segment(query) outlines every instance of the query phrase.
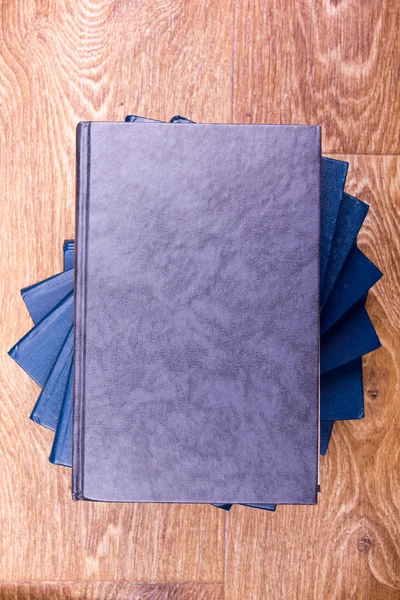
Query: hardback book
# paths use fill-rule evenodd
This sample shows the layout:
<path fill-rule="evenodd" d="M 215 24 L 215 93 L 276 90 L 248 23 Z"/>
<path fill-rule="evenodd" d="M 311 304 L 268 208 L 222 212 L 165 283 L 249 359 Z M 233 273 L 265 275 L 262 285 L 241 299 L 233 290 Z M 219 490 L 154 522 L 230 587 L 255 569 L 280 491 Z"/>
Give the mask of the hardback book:
<path fill-rule="evenodd" d="M 323 287 L 323 283 L 326 277 L 328 267 L 328 263 L 337 227 L 339 227 L 339 231 L 343 228 L 345 219 L 350 220 L 355 218 L 354 211 L 349 215 L 350 211 L 342 208 L 344 193 L 344 187 L 347 175 L 348 167 L 348 162 L 322 157 L 321 170 L 322 185 L 321 196 L 320 246 L 320 273 L 321 291 L 320 302 L 324 292 Z M 184 117 L 177 115 L 171 119 L 171 123 L 188 124 L 193 124 L 194 122 Z M 357 228 L 353 221 L 351 225 L 352 232 Z M 334 256 L 332 263 L 337 267 L 337 260 Z M 126 118 L 130 120 L 138 118 L 133 115 Z"/>
<path fill-rule="evenodd" d="M 335 284 L 321 313 L 320 322 L 320 332 L 322 336 L 328 331 L 366 295 L 371 287 L 382 277 L 382 272 L 354 245 Z"/>
<path fill-rule="evenodd" d="M 71 269 L 74 267 L 74 240 L 65 240 L 63 247 L 64 265 L 64 271 Z"/>
<path fill-rule="evenodd" d="M 343 365 L 334 370 L 332 370 L 321 376 L 321 401 L 320 414 L 321 420 L 348 420 L 364 418 L 364 399 L 362 369 L 362 358 L 360 357 Z"/>
<path fill-rule="evenodd" d="M 76 269 L 73 498 L 116 501 L 188 502 L 265 504 L 316 502 L 318 481 L 319 235 L 321 160 L 319 127 L 302 126 L 191 125 L 182 128 L 167 124 L 81 123 L 78 129 L 78 180 Z"/>
<path fill-rule="evenodd" d="M 344 189 L 348 168 L 347 162 L 324 157 L 322 164 L 322 196 L 324 201 L 321 205 L 321 247 L 320 270 L 321 292 L 323 288 L 323 283 L 325 278 L 331 247 L 332 245 Z"/>
<path fill-rule="evenodd" d="M 9 355 L 16 361 L 18 365 L 28 373 L 32 379 L 42 387 L 44 386 L 55 363 L 73 323 L 73 312 L 74 304 L 73 291 L 45 316 L 9 351 Z"/>
<path fill-rule="evenodd" d="M 72 401 L 73 379 L 73 365 L 72 365 L 69 372 L 68 383 L 66 388 L 52 448 L 49 459 L 51 463 L 63 466 L 71 466 L 72 460 Z"/>
<path fill-rule="evenodd" d="M 365 307 L 365 297 L 349 311 L 321 338 L 320 367 L 321 375 L 329 371 L 333 370 L 366 354 L 379 348 L 381 344 Z"/>
<path fill-rule="evenodd" d="M 35 325 L 50 312 L 73 291 L 74 279 L 74 273 L 72 269 L 53 276 L 47 279 L 21 290 L 21 295 Z"/>
<path fill-rule="evenodd" d="M 70 371 L 72 366 L 73 358 L 73 344 L 74 334 L 72 325 L 67 337 L 61 349 L 54 365 L 34 407 L 30 417 L 33 421 L 55 431 L 59 421 L 59 417 L 67 386 Z"/>
<path fill-rule="evenodd" d="M 334 420 L 321 420 L 320 425 L 320 454 L 324 456 L 327 452 L 331 436 L 334 423 Z"/>
<path fill-rule="evenodd" d="M 55 430 L 57 426 L 62 405 L 66 390 L 73 359 L 73 313 L 70 331 L 60 351 L 56 361 L 33 409 L 30 418 L 35 422 L 50 429 Z M 60 290 L 63 284 L 54 285 L 54 281 L 64 274 L 59 274 L 31 287 L 36 309 L 40 312 L 51 312 L 62 297 Z M 66 240 L 63 245 L 63 254 L 64 270 L 72 269 L 74 254 L 74 240 Z M 73 269 L 68 272 L 70 282 L 63 292 L 70 293 L 73 289 Z"/>
<path fill-rule="evenodd" d="M 357 236 L 368 212 L 369 206 L 360 200 L 343 192 L 333 239 L 329 255 L 328 263 L 322 287 L 320 300 L 321 308 L 325 305 L 349 254 L 356 241 Z"/>

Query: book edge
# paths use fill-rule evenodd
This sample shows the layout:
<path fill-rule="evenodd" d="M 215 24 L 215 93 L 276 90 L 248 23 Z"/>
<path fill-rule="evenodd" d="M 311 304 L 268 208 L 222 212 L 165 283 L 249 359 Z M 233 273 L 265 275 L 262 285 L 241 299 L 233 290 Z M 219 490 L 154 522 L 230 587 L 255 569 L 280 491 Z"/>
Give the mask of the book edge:
<path fill-rule="evenodd" d="M 74 352 L 73 405 L 73 441 L 72 448 L 73 452 L 72 465 L 72 499 L 77 500 L 84 499 L 83 489 L 84 479 L 83 463 L 84 459 L 84 444 L 83 440 L 84 424 L 84 381 L 85 325 L 86 289 L 85 285 L 86 273 L 86 246 L 88 207 L 90 188 L 90 142 L 91 124 L 87 122 L 82 122 L 77 125 L 76 140 L 76 225 L 75 248 L 75 275 Z"/>

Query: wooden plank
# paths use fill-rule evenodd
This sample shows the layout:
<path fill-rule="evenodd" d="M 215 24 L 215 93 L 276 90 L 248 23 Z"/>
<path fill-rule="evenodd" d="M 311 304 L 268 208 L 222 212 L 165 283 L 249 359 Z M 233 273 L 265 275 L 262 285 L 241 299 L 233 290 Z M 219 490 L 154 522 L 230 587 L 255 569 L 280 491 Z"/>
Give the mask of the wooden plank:
<path fill-rule="evenodd" d="M 372 289 L 367 307 L 384 347 L 366 357 L 364 365 L 366 418 L 362 421 L 336 423 L 328 455 L 321 460 L 321 492 L 318 507 L 278 507 L 275 515 L 234 506 L 227 518 L 226 561 L 226 597 L 230 600 L 267 598 L 271 600 L 322 599 L 393 600 L 400 597 L 400 414 L 398 409 L 400 349 L 400 318 L 399 301 L 400 279 L 400 157 L 344 156 L 350 163 L 347 191 L 370 203 L 371 208 L 360 237 L 360 247 L 382 270 L 386 276 Z"/>
<path fill-rule="evenodd" d="M 331 0 L 247 0 L 236 3 L 235 32 L 234 98 L 234 122 L 287 123 L 321 123 L 324 129 L 324 152 L 399 153 L 400 97 L 398 90 L 400 82 L 400 46 L 399 42 L 400 18 L 400 3 L 389 0 L 372 0 L 367 2 Z"/>
<path fill-rule="evenodd" d="M 0 584 L 0 592 L 2 600 L 79 600 L 83 598 L 90 600 L 223 600 L 223 586 L 219 584 L 207 584 L 183 583 L 167 584 L 163 583 L 145 584 L 83 583 L 74 583 L 56 584 L 48 583 L 14 584 Z"/>
<path fill-rule="evenodd" d="M 1 422 L 0 451 L 2 458 L 2 475 L 0 483 L 0 580 L 29 581 L 113 580 L 148 581 L 223 581 L 223 511 L 207 506 L 150 506 L 79 503 L 71 502 L 69 470 L 52 466 L 47 462 L 53 435 L 27 420 L 39 390 L 5 353 L 32 326 L 18 292 L 21 288 L 61 270 L 62 240 L 74 236 L 75 168 L 75 126 L 79 120 L 121 120 L 131 112 L 167 120 L 179 111 L 197 120 L 224 121 L 231 120 L 231 74 L 232 2 L 177 1 L 171 2 L 135 1 L 41 0 L 37 2 L 3 2 L 1 47 L 0 182 L 2 211 L 0 227 L 0 272 L 2 328 L 0 332 Z"/>

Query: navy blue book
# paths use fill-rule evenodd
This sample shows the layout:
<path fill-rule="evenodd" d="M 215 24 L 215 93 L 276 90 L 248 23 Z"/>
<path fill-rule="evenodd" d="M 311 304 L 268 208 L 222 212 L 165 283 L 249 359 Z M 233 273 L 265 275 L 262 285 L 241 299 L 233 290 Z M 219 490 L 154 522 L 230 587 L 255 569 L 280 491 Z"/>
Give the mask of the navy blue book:
<path fill-rule="evenodd" d="M 63 401 L 51 452 L 49 459 L 51 463 L 58 465 L 72 467 L 72 400 L 73 378 L 73 367 L 71 367 L 69 374 L 68 383 Z"/>
<path fill-rule="evenodd" d="M 364 299 L 357 304 L 333 327 L 321 338 L 320 363 L 320 369 L 321 375 L 352 361 L 380 347 L 381 345 L 372 323 L 364 306 Z"/>
<path fill-rule="evenodd" d="M 333 420 L 321 420 L 320 425 L 320 455 L 326 455 L 333 428 L 334 422 Z"/>
<path fill-rule="evenodd" d="M 42 388 L 47 380 L 73 324 L 73 315 L 74 303 L 73 292 L 72 292 L 63 300 L 49 313 L 41 320 L 9 351 L 9 355 L 16 361 L 18 365 L 23 368 Z"/>
<path fill-rule="evenodd" d="M 138 123 L 158 123 L 163 122 L 158 120 L 137 116 L 138 115 L 129 115 L 125 117 L 125 122 Z"/>
<path fill-rule="evenodd" d="M 37 423 L 52 430 L 56 430 L 68 382 L 69 374 L 73 363 L 74 337 L 73 324 L 53 367 L 42 391 L 31 414 L 30 418 Z"/>
<path fill-rule="evenodd" d="M 345 420 L 360 419 L 364 418 L 364 399 L 362 369 L 362 358 L 360 357 L 334 370 L 328 372 L 321 376 L 320 386 L 321 390 L 320 403 L 320 416 L 321 420 Z"/>
<path fill-rule="evenodd" d="M 64 271 L 71 269 L 74 267 L 74 246 L 75 248 L 74 240 L 65 240 L 64 243 L 63 247 L 64 263 Z"/>
<path fill-rule="evenodd" d="M 73 291 L 74 283 L 74 275 L 73 270 L 68 270 L 21 290 L 21 295 L 35 325 L 44 318 L 47 314 L 69 294 Z"/>
<path fill-rule="evenodd" d="M 329 256 L 333 240 L 345 183 L 348 169 L 348 163 L 328 158 L 322 158 L 322 164 L 321 213 L 321 229 L 320 272 L 321 288 L 324 281 L 328 263 Z"/>
<path fill-rule="evenodd" d="M 340 207 L 333 240 L 330 251 L 329 258 L 320 298 L 321 308 L 325 304 L 335 284 L 340 273 L 351 250 L 356 241 L 357 236 L 368 212 L 369 206 L 360 200 L 354 197 L 344 193 Z"/>
<path fill-rule="evenodd" d="M 320 319 L 320 330 L 321 336 L 337 323 L 341 317 L 347 313 L 352 307 L 366 295 L 368 291 L 382 276 L 381 271 L 355 246 L 353 246 L 337 281 L 322 311 Z"/>
<path fill-rule="evenodd" d="M 50 429 L 55 430 L 57 425 L 60 412 L 67 385 L 69 372 L 72 364 L 73 356 L 73 324 L 70 331 L 53 367 L 42 391 L 30 416 L 31 419 L 37 423 Z M 41 290 L 38 298 L 42 299 L 44 307 L 52 310 L 58 302 L 59 289 L 54 290 L 48 284 L 48 280 L 34 286 L 35 290 Z M 64 241 L 63 249 L 64 255 L 64 269 L 70 269 L 74 256 L 74 243 L 72 240 Z M 73 276 L 73 272 L 69 274 Z M 39 299 L 37 303 L 39 307 Z"/>

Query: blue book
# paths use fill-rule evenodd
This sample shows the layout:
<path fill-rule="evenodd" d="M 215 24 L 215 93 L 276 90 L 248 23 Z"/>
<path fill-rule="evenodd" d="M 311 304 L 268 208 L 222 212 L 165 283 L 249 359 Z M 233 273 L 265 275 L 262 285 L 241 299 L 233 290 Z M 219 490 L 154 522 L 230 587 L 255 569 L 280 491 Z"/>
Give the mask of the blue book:
<path fill-rule="evenodd" d="M 320 371 L 321 375 L 352 361 L 380 347 L 381 345 L 372 323 L 364 306 L 364 301 L 357 304 L 321 338 L 320 365 Z"/>
<path fill-rule="evenodd" d="M 73 315 L 74 303 L 73 292 L 72 292 L 63 300 L 49 313 L 41 320 L 9 351 L 9 355 L 16 361 L 18 365 L 23 368 L 42 388 L 47 380 L 73 324 Z"/>
<path fill-rule="evenodd" d="M 74 331 L 72 325 L 70 331 L 53 367 L 42 391 L 31 414 L 30 418 L 37 423 L 50 429 L 56 430 L 64 397 L 68 382 L 69 375 L 73 361 L 74 339 Z"/>
<path fill-rule="evenodd" d="M 161 121 L 148 118 L 142 117 L 135 115 L 129 115 L 125 117 L 125 122 L 146 123 L 160 123 Z"/>
<path fill-rule="evenodd" d="M 47 314 L 64 298 L 74 289 L 74 272 L 71 271 L 67 273 L 63 272 L 21 290 L 22 297 L 34 323 L 37 323 Z M 74 240 L 66 240 L 63 245 L 63 253 L 64 271 L 67 271 L 74 266 Z"/>
<path fill-rule="evenodd" d="M 382 276 L 381 271 L 355 246 L 353 246 L 337 281 L 322 311 L 320 319 L 320 332 L 322 337 L 344 315 L 359 301 L 366 295 L 368 291 Z"/>
<path fill-rule="evenodd" d="M 73 381 L 73 367 L 71 367 L 69 374 L 68 383 L 63 401 L 51 452 L 49 459 L 51 463 L 58 465 L 72 467 L 72 403 Z"/>
<path fill-rule="evenodd" d="M 74 275 L 73 270 L 68 270 L 21 290 L 21 295 L 35 325 L 44 318 L 50 311 L 73 291 L 74 283 Z"/>
<path fill-rule="evenodd" d="M 50 429 L 55 430 L 57 425 L 62 403 L 67 385 L 69 372 L 72 364 L 73 356 L 73 324 L 70 331 L 53 367 L 42 391 L 30 416 L 31 419 L 37 423 Z M 53 287 L 53 281 L 46 280 L 33 287 L 32 293 L 38 294 L 35 301 L 38 308 L 52 310 L 58 301 L 60 286 Z M 63 252 L 64 250 L 64 269 L 70 269 L 74 254 L 74 243 L 72 240 L 64 241 Z M 43 308 L 40 305 L 40 299 L 43 303 Z M 73 272 L 69 274 L 73 276 Z"/>
<path fill-rule="evenodd" d="M 356 241 L 357 236 L 368 212 L 369 206 L 360 200 L 354 197 L 344 193 L 340 206 L 334 235 L 322 288 L 320 301 L 323 308 L 335 284 L 340 273 L 351 250 Z"/>
<path fill-rule="evenodd" d="M 64 271 L 71 269 L 74 267 L 74 249 L 75 245 L 74 240 L 65 240 L 63 245 L 64 265 Z"/>
<path fill-rule="evenodd" d="M 345 420 L 360 419 L 364 418 L 364 399 L 362 369 L 362 359 L 360 357 L 334 370 L 328 372 L 321 376 L 320 387 L 320 417 L 322 421 L 337 420 Z"/>
<path fill-rule="evenodd" d="M 334 421 L 330 420 L 321 420 L 320 427 L 320 455 L 326 455 L 334 423 Z"/>
<path fill-rule="evenodd" d="M 328 158 L 322 158 L 322 177 L 321 200 L 321 225 L 320 272 L 321 288 L 324 281 L 328 263 L 329 256 L 333 240 L 345 183 L 348 169 L 348 163 Z"/>

